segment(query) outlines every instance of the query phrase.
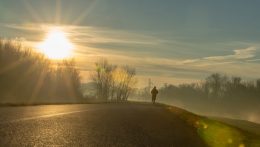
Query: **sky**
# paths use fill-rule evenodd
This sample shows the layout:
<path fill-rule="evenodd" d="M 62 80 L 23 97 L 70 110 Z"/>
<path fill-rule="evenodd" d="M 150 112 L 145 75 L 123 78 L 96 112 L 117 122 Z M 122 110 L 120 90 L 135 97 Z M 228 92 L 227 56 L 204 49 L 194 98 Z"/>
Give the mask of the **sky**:
<path fill-rule="evenodd" d="M 234 76 L 240 76 L 249 80 L 260 78 L 260 21 L 259 17 L 260 11 L 259 7 L 260 1 L 254 0 L 162 0 L 75 0 L 0 0 L 0 38 L 18 38 L 24 41 L 28 45 L 34 47 L 45 38 L 48 28 L 55 26 L 59 26 L 63 28 L 71 41 L 75 46 L 74 55 L 76 59 L 81 73 L 83 83 L 90 81 L 89 73 L 94 70 L 94 62 L 99 58 L 107 58 L 111 63 L 125 65 L 130 65 L 136 67 L 140 87 L 144 86 L 148 84 L 148 79 L 151 78 L 154 84 L 159 86 L 165 83 L 177 84 L 195 82 L 203 79 L 210 74 L 217 72 Z"/>

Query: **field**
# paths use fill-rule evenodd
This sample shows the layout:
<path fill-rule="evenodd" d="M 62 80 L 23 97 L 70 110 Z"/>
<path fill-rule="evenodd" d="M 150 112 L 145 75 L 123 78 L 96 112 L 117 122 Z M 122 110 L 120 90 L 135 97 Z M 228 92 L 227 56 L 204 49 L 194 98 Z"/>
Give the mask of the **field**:
<path fill-rule="evenodd" d="M 184 120 L 190 125 L 191 125 L 197 129 L 197 132 L 200 137 L 211 147 L 220 147 L 224 146 L 239 147 L 245 147 L 249 146 L 252 147 L 256 147 L 260 146 L 260 135 L 252 132 L 253 131 L 249 132 L 246 128 L 250 128 L 250 130 L 254 130 L 255 126 L 254 124 L 250 125 L 250 123 L 247 123 L 247 125 L 238 125 L 239 123 L 238 121 L 234 121 L 232 124 L 231 121 L 220 121 L 218 120 L 197 115 L 179 108 L 171 106 L 164 106 L 172 112 L 179 115 L 178 116 Z M 243 127 L 239 128 L 237 128 L 241 126 Z M 259 128 L 259 124 L 257 127 Z M 256 130 L 253 132 L 257 132 Z"/>

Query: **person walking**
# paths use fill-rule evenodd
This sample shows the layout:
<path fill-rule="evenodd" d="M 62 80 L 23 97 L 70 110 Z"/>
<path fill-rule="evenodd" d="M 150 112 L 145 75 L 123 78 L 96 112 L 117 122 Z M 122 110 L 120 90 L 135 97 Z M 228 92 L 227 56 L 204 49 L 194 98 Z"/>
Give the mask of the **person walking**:
<path fill-rule="evenodd" d="M 155 104 L 157 93 L 158 95 L 158 89 L 157 91 L 156 86 L 153 86 L 155 87 L 151 90 L 152 98 L 152 103 Z"/>

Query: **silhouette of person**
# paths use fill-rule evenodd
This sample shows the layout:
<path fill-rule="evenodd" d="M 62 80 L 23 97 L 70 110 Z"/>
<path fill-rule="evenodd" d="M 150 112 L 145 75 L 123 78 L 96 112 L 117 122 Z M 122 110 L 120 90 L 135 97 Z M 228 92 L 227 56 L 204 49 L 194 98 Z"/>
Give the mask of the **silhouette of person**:
<path fill-rule="evenodd" d="M 151 90 L 152 98 L 152 103 L 155 104 L 156 97 L 158 93 L 158 89 L 157 91 L 156 86 L 153 86 L 155 87 Z"/>

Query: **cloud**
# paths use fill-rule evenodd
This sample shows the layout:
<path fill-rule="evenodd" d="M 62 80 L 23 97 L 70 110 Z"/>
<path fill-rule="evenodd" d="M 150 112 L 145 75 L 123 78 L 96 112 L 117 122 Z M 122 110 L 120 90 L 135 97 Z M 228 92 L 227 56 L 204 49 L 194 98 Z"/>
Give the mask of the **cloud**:
<path fill-rule="evenodd" d="M 234 63 L 244 62 L 251 61 L 255 61 L 254 57 L 256 57 L 256 51 L 257 51 L 256 47 L 252 46 L 242 49 L 237 49 L 233 50 L 233 54 L 229 55 L 217 56 L 211 56 L 199 58 L 190 59 L 186 59 L 182 61 L 180 61 L 180 64 L 187 65 L 201 66 L 205 66 L 220 65 Z"/>
<path fill-rule="evenodd" d="M 258 46 L 247 44 L 248 47 L 240 49 L 233 49 L 231 53 L 221 56 L 205 55 L 196 49 L 193 43 L 188 42 L 184 49 L 179 47 L 186 43 L 175 40 L 168 40 L 166 38 L 155 36 L 140 32 L 136 32 L 106 28 L 86 26 L 66 25 L 62 25 L 61 28 L 65 30 L 70 39 L 76 46 L 75 52 L 78 62 L 78 68 L 81 70 L 84 81 L 87 81 L 89 72 L 94 69 L 93 65 L 96 60 L 101 57 L 105 57 L 111 62 L 115 64 L 127 64 L 137 68 L 138 77 L 142 80 L 150 78 L 158 81 L 158 83 L 169 83 L 192 82 L 196 80 L 203 79 L 212 72 L 219 72 L 234 75 L 240 75 L 248 77 L 257 77 L 260 73 L 259 66 L 257 56 L 257 50 Z M 36 40 L 37 34 L 42 34 L 47 32 L 50 28 L 54 26 L 53 24 L 4 24 L 4 27 L 17 30 L 14 32 L 25 31 L 29 33 L 22 33 L 27 40 L 27 42 L 33 45 L 40 39 Z M 186 57 L 176 54 L 180 52 L 185 52 L 191 56 Z M 193 55 L 198 52 L 201 53 L 199 58 Z M 211 50 L 206 50 L 209 55 Z M 146 83 L 142 81 L 141 83 Z"/>
<path fill-rule="evenodd" d="M 243 49 L 239 49 L 232 51 L 235 53 L 231 55 L 220 56 L 216 56 L 206 57 L 203 59 L 210 60 L 232 60 L 247 59 L 255 57 L 256 48 L 254 47 L 250 47 Z"/>
<path fill-rule="evenodd" d="M 260 59 L 254 59 L 250 60 L 246 60 L 249 62 L 256 62 L 260 61 Z"/>
<path fill-rule="evenodd" d="M 123 43 L 144 44 L 153 44 L 160 41 L 161 40 L 155 37 L 135 32 L 120 30 L 116 30 L 109 28 L 96 27 L 88 26 L 66 25 L 58 25 L 59 27 L 60 28 L 64 30 L 75 42 L 80 43 Z M 14 24 L 8 24 L 0 23 L 0 26 L 4 27 L 18 30 L 34 32 L 41 31 L 45 31 L 45 32 L 52 28 L 58 26 L 55 24 L 46 24 L 42 23 L 40 24 L 36 23 Z"/>

